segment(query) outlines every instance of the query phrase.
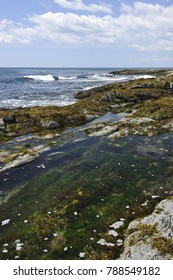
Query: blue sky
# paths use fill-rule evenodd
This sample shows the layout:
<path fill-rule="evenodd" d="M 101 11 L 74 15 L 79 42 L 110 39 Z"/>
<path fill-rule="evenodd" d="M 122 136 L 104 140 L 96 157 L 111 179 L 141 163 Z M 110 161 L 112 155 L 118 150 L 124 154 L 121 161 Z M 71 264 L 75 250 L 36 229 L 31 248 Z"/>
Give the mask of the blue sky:
<path fill-rule="evenodd" d="M 0 67 L 173 67 L 173 0 L 143 0 L 139 1 L 131 0 L 92 0 L 15 0 L 0 0 Z"/>

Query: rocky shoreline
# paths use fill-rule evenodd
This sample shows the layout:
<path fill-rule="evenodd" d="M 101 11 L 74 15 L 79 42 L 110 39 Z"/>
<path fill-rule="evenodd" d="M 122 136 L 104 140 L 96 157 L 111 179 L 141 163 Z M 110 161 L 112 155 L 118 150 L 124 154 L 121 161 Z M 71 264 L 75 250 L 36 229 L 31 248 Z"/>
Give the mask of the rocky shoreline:
<path fill-rule="evenodd" d="M 26 136 L 31 138 L 48 139 L 42 150 L 51 146 L 54 138 L 58 135 L 62 135 L 63 131 L 70 127 L 74 127 L 88 123 L 92 124 L 83 130 L 90 136 L 100 136 L 105 135 L 113 139 L 125 137 L 129 135 L 146 135 L 151 136 L 173 131 L 173 89 L 170 87 L 173 80 L 173 72 L 170 70 L 143 70 L 137 69 L 135 70 L 124 70 L 111 72 L 114 75 L 120 74 L 125 75 L 139 74 L 154 75 L 153 78 L 131 80 L 127 82 L 116 83 L 112 83 L 101 87 L 97 87 L 86 91 L 81 91 L 75 94 L 76 100 L 79 100 L 75 104 L 63 107 L 50 106 L 44 107 L 23 108 L 13 109 L 0 109 L 0 139 L 4 146 L 10 141 L 16 141 L 17 137 Z M 0 172 L 9 167 L 18 166 L 18 161 L 24 164 L 38 157 L 38 149 L 41 153 L 40 147 L 22 147 L 16 149 L 12 149 L 12 156 L 7 148 L 0 149 Z M 105 115 L 107 113 L 117 114 L 120 113 L 126 113 L 126 115 L 122 120 L 111 122 L 98 122 L 94 125 L 91 121 Z M 22 155 L 24 158 L 22 161 Z"/>
<path fill-rule="evenodd" d="M 12 219 L 16 220 L 16 213 L 20 214 L 20 204 L 12 200 L 12 196 L 16 196 L 16 201 L 25 200 L 25 190 L 28 194 L 26 204 L 33 207 L 31 213 L 27 214 L 28 208 L 23 205 L 23 210 L 30 219 L 30 229 L 25 228 L 22 223 L 23 232 L 28 232 L 28 240 L 17 257 L 23 259 L 32 258 L 33 252 L 32 248 L 36 249 L 35 258 L 43 257 L 40 248 L 49 251 L 47 259 L 66 258 L 65 252 L 70 249 L 73 232 L 80 237 L 72 242 L 75 249 L 72 256 L 76 258 L 79 246 L 78 241 L 82 239 L 84 250 L 79 253 L 87 259 L 103 259 L 117 257 L 120 251 L 122 259 L 173 259 L 172 234 L 172 159 L 171 136 L 173 129 L 173 72 L 169 70 L 149 71 L 136 70 L 135 74 L 153 75 L 153 78 L 138 79 L 119 83 L 113 83 L 100 87 L 76 93 L 75 97 L 77 102 L 73 105 L 62 107 L 53 106 L 11 109 L 0 109 L 0 172 L 4 181 L 9 179 L 8 172 L 18 167 L 21 172 L 21 166 L 26 166 L 36 161 L 34 173 L 45 168 L 45 163 L 40 160 L 42 154 L 46 153 L 45 162 L 50 168 L 33 182 L 20 185 L 6 193 L 0 203 L 4 205 L 2 212 L 11 214 L 10 205 L 15 205 Z M 94 243 L 90 247 L 84 243 L 82 230 L 93 225 L 98 224 L 98 235 L 94 238 L 89 232 L 87 238 Z M 145 208 L 148 216 L 150 210 L 160 201 L 167 198 L 156 207 L 152 215 L 131 222 L 126 232 L 126 238 L 124 242 L 124 252 L 121 251 L 125 230 L 131 220 L 142 216 Z M 123 227 L 110 229 L 113 221 L 118 222 L 123 221 Z M 129 192 L 134 200 L 133 205 L 125 204 Z M 8 258 L 14 258 L 16 253 L 11 240 L 11 254 Z M 124 70 L 121 75 L 134 74 L 134 70 Z M 40 206 L 43 211 L 38 212 L 37 206 L 38 200 L 36 196 L 40 197 Z M 44 247 L 45 240 L 51 239 L 47 250 Z M 165 187 L 162 179 L 162 172 L 167 179 Z M 33 240 L 31 232 L 36 236 L 38 240 Z M 154 143 L 147 138 L 152 139 L 157 138 Z M 6 243 L 6 233 L 2 238 Z M 123 149 L 126 145 L 126 153 L 123 154 Z M 123 140 L 129 138 L 130 144 Z M 33 193 L 35 193 L 35 200 L 33 205 Z M 94 227 L 92 233 L 97 234 Z M 102 252 L 103 245 L 107 249 Z M 70 151 L 72 145 L 75 151 Z M 73 230 L 73 224 L 78 230 Z M 113 213 L 114 205 L 117 210 Z M 19 237 L 23 233 L 16 233 Z M 145 139 L 140 141 L 139 136 Z M 57 161 L 54 167 L 53 160 Z M 5 251 L 1 252 L 4 258 Z M 108 203 L 102 204 L 106 199 Z M 102 226 L 103 232 L 99 233 Z M 151 195 L 156 191 L 157 195 Z M 116 72 L 112 75 L 121 74 Z M 3 229 L 6 224 L 2 223 Z M 85 146 L 81 145 L 83 140 Z M 95 203 L 98 198 L 97 207 Z M 87 216 L 93 214 L 92 218 Z M 158 137 L 163 134 L 163 138 Z M 47 214 L 43 213 L 47 209 Z M 52 237 L 52 233 L 57 234 Z"/>

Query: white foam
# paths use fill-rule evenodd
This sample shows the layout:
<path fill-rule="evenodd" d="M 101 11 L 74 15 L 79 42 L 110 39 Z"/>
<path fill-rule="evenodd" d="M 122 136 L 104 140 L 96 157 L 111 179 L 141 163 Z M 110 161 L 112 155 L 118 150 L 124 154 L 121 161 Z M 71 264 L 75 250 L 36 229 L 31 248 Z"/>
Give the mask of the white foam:
<path fill-rule="evenodd" d="M 57 77 L 60 79 L 58 80 L 72 80 L 77 79 L 77 76 L 70 76 L 68 77 L 62 76 Z"/>
<path fill-rule="evenodd" d="M 33 75 L 23 76 L 23 78 L 32 79 L 38 81 L 53 81 L 56 79 L 50 74 L 46 75 Z"/>
<path fill-rule="evenodd" d="M 137 75 L 132 78 L 133 79 L 146 79 L 155 78 L 155 76 L 149 75 Z"/>

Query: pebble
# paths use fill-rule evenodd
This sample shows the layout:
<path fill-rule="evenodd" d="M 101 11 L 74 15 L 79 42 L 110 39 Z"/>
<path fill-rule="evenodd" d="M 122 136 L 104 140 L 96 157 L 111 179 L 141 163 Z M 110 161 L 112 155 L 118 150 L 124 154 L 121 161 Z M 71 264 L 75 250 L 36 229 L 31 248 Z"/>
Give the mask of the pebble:
<path fill-rule="evenodd" d="M 1 252 L 6 253 L 8 253 L 8 251 L 9 250 L 5 249 Z"/>
<path fill-rule="evenodd" d="M 7 219 L 1 222 L 1 226 L 3 226 L 9 224 L 10 220 L 11 219 Z"/>
<path fill-rule="evenodd" d="M 99 245 L 106 246 L 104 245 L 112 247 L 116 245 L 113 243 L 109 243 L 104 240 L 105 239 L 100 239 L 97 243 L 97 244 L 101 244 Z"/>
<path fill-rule="evenodd" d="M 79 252 L 79 257 L 83 258 L 85 255 L 84 251 L 83 253 L 82 251 L 80 254 Z"/>
<path fill-rule="evenodd" d="M 152 195 L 152 197 L 153 199 L 158 198 L 160 197 L 157 195 Z"/>
<path fill-rule="evenodd" d="M 110 227 L 116 229 L 120 228 L 124 223 L 123 221 L 119 221 L 109 226 Z"/>
<path fill-rule="evenodd" d="M 117 232 L 113 230 L 109 230 L 108 235 L 113 235 L 111 236 L 117 237 L 118 235 L 118 233 Z"/>

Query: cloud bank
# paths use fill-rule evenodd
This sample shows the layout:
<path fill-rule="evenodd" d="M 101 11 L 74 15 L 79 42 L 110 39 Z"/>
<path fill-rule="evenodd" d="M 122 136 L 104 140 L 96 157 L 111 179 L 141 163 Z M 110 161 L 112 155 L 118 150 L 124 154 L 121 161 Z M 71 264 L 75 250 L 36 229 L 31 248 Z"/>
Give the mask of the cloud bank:
<path fill-rule="evenodd" d="M 99 45 L 101 44 L 114 45 L 118 47 L 122 46 L 143 51 L 154 51 L 158 50 L 171 51 L 173 50 L 173 20 L 172 16 L 173 12 L 173 5 L 167 7 L 157 4 L 149 4 L 142 2 L 135 2 L 133 5 L 121 4 L 121 12 L 119 16 L 115 16 L 108 14 L 100 16 L 90 14 L 88 15 L 81 15 L 74 13 L 56 13 L 50 12 L 40 15 L 36 14 L 32 16 L 26 21 L 25 25 L 21 24 L 5 19 L 0 22 L 0 44 L 21 43 L 30 44 L 42 40 L 49 43 L 60 44 L 92 44 Z M 94 4 L 86 5 L 81 1 L 75 1 L 55 0 L 59 5 L 70 8 L 72 4 L 76 3 L 76 7 L 84 10 L 89 9 L 94 7 L 97 8 L 106 7 Z"/>
<path fill-rule="evenodd" d="M 107 3 L 97 4 L 87 4 L 89 5 L 84 4 L 82 0 L 75 0 L 71 1 L 65 0 L 54 0 L 55 3 L 64 8 L 75 10 L 80 10 L 84 11 L 97 12 L 108 13 L 112 13 L 112 9 L 111 9 L 110 5 L 106 4 Z"/>

